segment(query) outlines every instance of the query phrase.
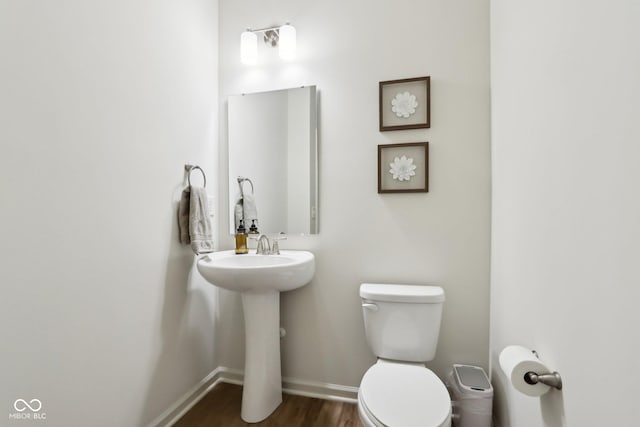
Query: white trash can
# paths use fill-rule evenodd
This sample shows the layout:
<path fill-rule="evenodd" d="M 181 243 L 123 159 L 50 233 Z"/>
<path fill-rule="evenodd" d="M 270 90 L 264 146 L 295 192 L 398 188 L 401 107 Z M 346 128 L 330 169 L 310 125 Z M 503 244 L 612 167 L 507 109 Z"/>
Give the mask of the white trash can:
<path fill-rule="evenodd" d="M 453 371 L 449 374 L 446 384 L 452 399 L 452 418 L 454 427 L 491 427 L 492 423 L 492 411 L 493 389 L 485 372 L 481 367 L 458 364 L 453 364 Z"/>

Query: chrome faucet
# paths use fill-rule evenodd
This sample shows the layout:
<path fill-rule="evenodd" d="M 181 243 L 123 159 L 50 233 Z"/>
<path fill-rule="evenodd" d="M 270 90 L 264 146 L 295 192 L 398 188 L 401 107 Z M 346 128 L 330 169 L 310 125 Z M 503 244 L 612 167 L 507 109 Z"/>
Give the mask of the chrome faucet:
<path fill-rule="evenodd" d="M 274 238 L 270 239 L 268 236 L 263 234 L 258 238 L 258 242 L 256 250 L 256 254 L 261 255 L 280 255 L 280 253 L 278 241 L 286 239 L 286 237 Z"/>
<path fill-rule="evenodd" d="M 256 250 L 256 254 L 263 255 L 267 255 L 271 254 L 272 250 L 271 249 L 271 245 L 268 236 L 263 234 L 259 237 L 257 246 Z"/>

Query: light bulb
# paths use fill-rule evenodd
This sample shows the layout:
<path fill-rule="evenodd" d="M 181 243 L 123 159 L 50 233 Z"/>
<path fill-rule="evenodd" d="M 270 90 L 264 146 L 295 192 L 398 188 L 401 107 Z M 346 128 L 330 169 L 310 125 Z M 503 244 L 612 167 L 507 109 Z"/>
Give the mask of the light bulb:
<path fill-rule="evenodd" d="M 294 27 L 288 24 L 282 25 L 279 30 L 279 55 L 281 59 L 287 60 L 291 60 L 295 58 L 296 50 L 296 31 Z"/>
<path fill-rule="evenodd" d="M 246 65 L 255 65 L 257 61 L 257 36 L 254 32 L 247 30 L 241 34 L 241 62 Z"/>

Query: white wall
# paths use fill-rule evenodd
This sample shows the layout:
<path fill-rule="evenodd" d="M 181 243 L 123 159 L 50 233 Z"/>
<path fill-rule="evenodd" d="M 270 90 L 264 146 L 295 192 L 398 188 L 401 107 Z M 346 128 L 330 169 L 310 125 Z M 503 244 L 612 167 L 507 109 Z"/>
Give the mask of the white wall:
<path fill-rule="evenodd" d="M 640 26 L 640 4 L 634 0 L 599 2 L 577 2 L 493 0 L 491 6 L 492 131 L 493 177 L 491 352 L 499 418 L 503 427 L 637 425 L 640 414 L 637 398 L 640 375 L 637 366 L 640 283 L 638 264 L 640 257 L 640 203 L 638 187 L 640 180 L 640 128 L 636 125 L 640 104 Z M 564 379 L 564 390 L 536 399 L 512 391 L 497 365 L 498 354 L 507 344 L 521 344 L 535 349 Z"/>
<path fill-rule="evenodd" d="M 0 213 L 0 418 L 3 425 L 31 425 L 28 421 L 11 421 L 8 416 L 16 399 L 40 399 L 47 426 L 139 426 L 148 423 L 215 367 L 214 344 L 216 290 L 191 274 L 193 253 L 177 244 L 175 201 L 179 194 L 184 162 L 198 162 L 207 173 L 211 187 L 216 189 L 217 84 L 217 1 L 173 1 L 0 1 L 0 194 L 2 199 Z"/>
<path fill-rule="evenodd" d="M 489 45 L 488 1 L 403 1 L 391 2 L 347 1 L 220 1 L 220 35 L 221 159 L 226 158 L 225 101 L 228 95 L 304 85 L 317 84 L 319 92 L 320 196 L 320 235 L 288 238 L 281 247 L 313 250 L 317 258 L 317 274 L 310 285 L 282 296 L 282 323 L 289 333 L 283 341 L 283 375 L 300 379 L 356 386 L 374 359 L 365 340 L 358 290 L 360 282 L 371 281 L 443 285 L 447 296 L 438 355 L 430 365 L 442 376 L 455 361 L 488 366 L 489 264 Z M 432 86 L 432 129 L 379 133 L 378 128 L 378 81 L 430 75 Z M 377 144 L 418 141 L 430 141 L 430 190 L 428 194 L 377 195 Z M 260 45 L 261 64 L 250 68 L 239 64 L 239 37 L 246 27 L 260 28 L 285 22 L 290 21 L 298 30 L 298 60 L 282 64 L 275 51 Z M 228 326 L 218 337 L 219 360 L 223 366 L 243 368 L 243 322 L 239 297 L 222 291 L 220 321 Z M 232 247 L 232 237 L 221 238 L 221 244 Z M 220 223 L 221 236 L 229 225 L 223 217 Z M 226 176 L 226 162 L 220 162 L 220 176 Z M 225 200 L 226 185 L 221 186 L 220 202 Z"/>

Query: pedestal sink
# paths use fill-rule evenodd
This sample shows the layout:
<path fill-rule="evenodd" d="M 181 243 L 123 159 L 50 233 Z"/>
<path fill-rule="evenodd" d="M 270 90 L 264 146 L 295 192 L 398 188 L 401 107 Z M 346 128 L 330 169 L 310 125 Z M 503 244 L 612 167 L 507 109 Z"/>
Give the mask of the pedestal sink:
<path fill-rule="evenodd" d="M 222 251 L 206 255 L 198 260 L 197 267 L 202 276 L 213 285 L 241 293 L 245 323 L 245 364 L 243 394 L 241 416 L 244 421 L 252 423 L 261 421 L 270 415 L 282 401 L 280 349 L 280 327 L 279 292 L 292 290 L 301 287 L 310 282 L 315 271 L 315 259 L 312 253 L 305 251 L 290 251 L 286 250 L 277 255 L 264 255 L 250 254 L 236 255 L 234 251 Z"/>

